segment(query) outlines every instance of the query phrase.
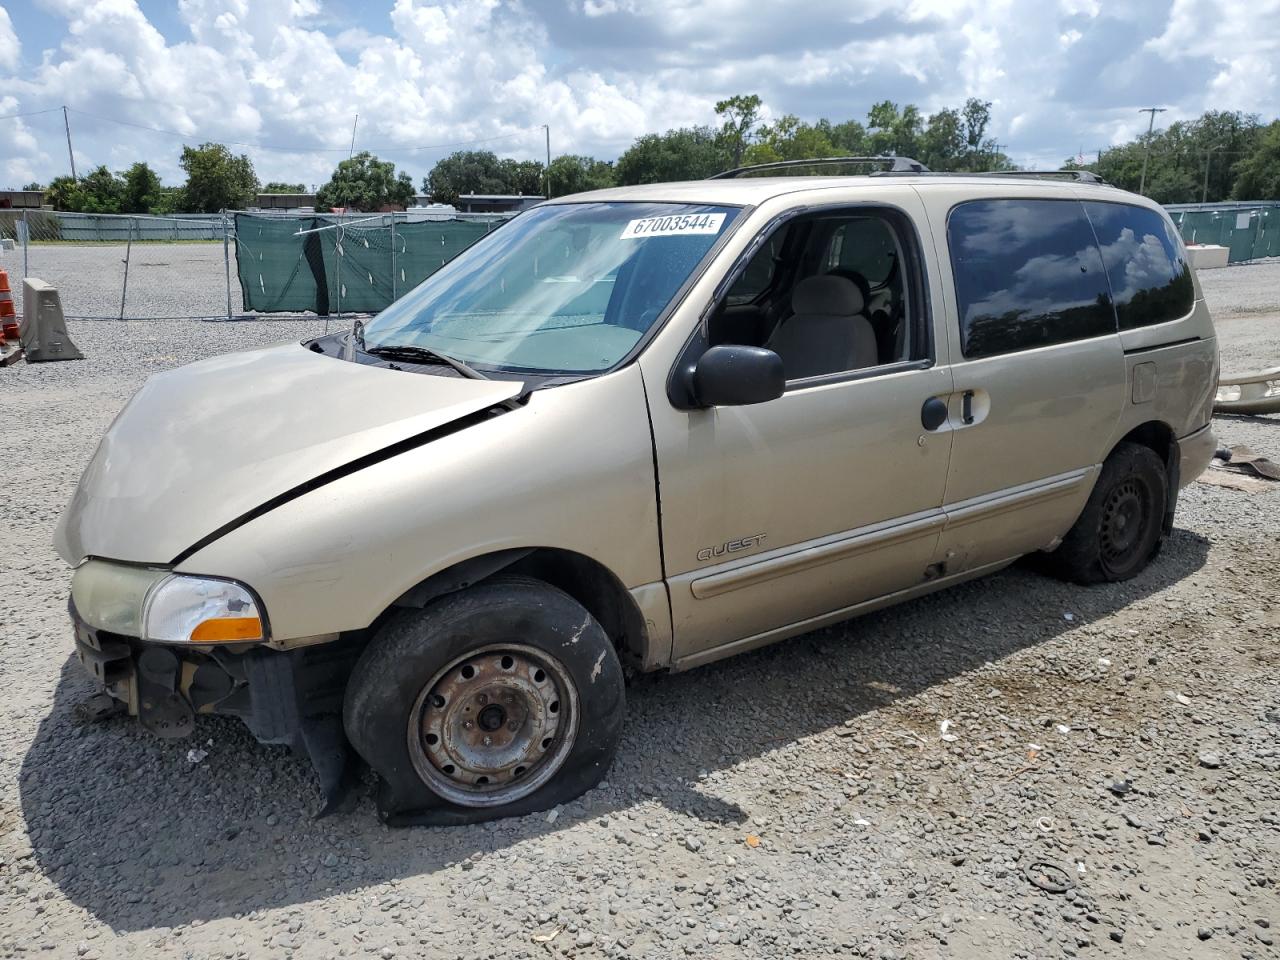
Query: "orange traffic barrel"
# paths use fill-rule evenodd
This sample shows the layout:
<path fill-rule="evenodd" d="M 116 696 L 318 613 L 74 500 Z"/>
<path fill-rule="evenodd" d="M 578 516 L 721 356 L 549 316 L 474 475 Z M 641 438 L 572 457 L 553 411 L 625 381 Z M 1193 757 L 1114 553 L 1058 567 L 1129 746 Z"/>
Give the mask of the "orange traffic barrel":
<path fill-rule="evenodd" d="M 20 338 L 19 327 L 16 317 L 12 293 L 7 272 L 0 268 L 0 343 L 5 339 L 17 340 Z"/>

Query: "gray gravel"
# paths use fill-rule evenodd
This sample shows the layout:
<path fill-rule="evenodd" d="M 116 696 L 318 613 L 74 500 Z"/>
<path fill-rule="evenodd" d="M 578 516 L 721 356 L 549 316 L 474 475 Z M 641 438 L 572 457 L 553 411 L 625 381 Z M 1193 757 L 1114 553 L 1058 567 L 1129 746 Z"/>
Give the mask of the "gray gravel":
<path fill-rule="evenodd" d="M 132 245 L 123 315 L 143 318 L 225 316 L 227 285 L 222 244 L 204 242 L 170 243 L 145 242 Z M 36 243 L 29 247 L 28 273 L 58 287 L 66 316 L 120 318 L 124 270 L 125 245 L 112 243 Z M 22 314 L 22 248 L 0 254 L 0 267 L 9 272 L 17 313 Z M 233 315 L 243 313 L 233 249 L 230 276 Z"/>
<path fill-rule="evenodd" d="M 605 784 L 552 813 L 470 828 L 384 830 L 365 795 L 351 813 L 313 822 L 319 798 L 308 766 L 283 749 L 257 745 L 235 721 L 206 717 L 192 741 L 157 741 L 126 720 L 83 724 L 73 709 L 92 689 L 70 652 L 64 605 L 69 576 L 48 545 L 51 529 L 101 431 L 148 373 L 215 353 L 306 336 L 320 324 L 151 322 L 75 325 L 87 362 L 1 369 L 0 681 L 0 956 L 241 958 L 410 957 L 1058 957 L 1273 957 L 1280 914 L 1280 657 L 1277 653 L 1280 494 L 1194 484 L 1184 494 L 1175 532 L 1155 565 L 1131 583 L 1086 589 L 1046 580 L 1022 568 L 686 674 L 644 680 L 629 690 L 629 717 L 619 759 Z M 1224 353 L 1254 366 L 1275 360 L 1280 307 L 1270 314 L 1223 314 Z M 1221 439 L 1280 455 L 1280 417 L 1220 419 Z M 1275 291 L 1280 266 L 1205 274 L 1210 300 L 1229 303 L 1237 275 Z M 1043 890 L 1059 875 L 1072 885 L 1062 894 Z"/>
<path fill-rule="evenodd" d="M 1242 372 L 1263 367 L 1280 365 L 1280 258 L 1257 261 L 1198 273 L 1204 296 L 1220 329 L 1220 346 L 1224 372 Z"/>

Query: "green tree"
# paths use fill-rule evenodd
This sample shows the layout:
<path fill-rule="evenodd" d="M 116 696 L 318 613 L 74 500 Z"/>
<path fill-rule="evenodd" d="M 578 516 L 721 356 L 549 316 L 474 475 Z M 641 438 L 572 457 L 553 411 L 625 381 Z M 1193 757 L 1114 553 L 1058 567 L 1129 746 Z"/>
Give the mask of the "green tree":
<path fill-rule="evenodd" d="M 720 135 L 720 147 L 726 154 L 733 167 L 742 166 L 744 154 L 751 140 L 755 128 L 759 121 L 762 102 L 758 95 L 736 95 L 715 104 L 715 113 L 723 119 Z"/>
<path fill-rule="evenodd" d="M 414 193 L 412 181 L 407 173 L 403 172 L 396 176 L 394 162 L 380 160 L 368 151 L 363 151 L 339 162 L 329 181 L 321 186 L 316 195 L 317 205 L 324 208 L 338 207 L 359 211 L 377 211 L 389 206 L 403 209 L 412 204 Z"/>
<path fill-rule="evenodd" d="M 58 209 L 79 212 L 112 214 L 121 212 L 125 182 L 102 164 L 77 181 L 72 181 L 70 177 L 56 179 L 51 185 L 51 195 L 47 198 Z"/>
<path fill-rule="evenodd" d="M 157 192 L 152 210 L 152 214 L 163 215 L 186 212 L 185 199 L 185 191 L 180 187 L 169 187 L 161 186 Z"/>
<path fill-rule="evenodd" d="M 1260 131 L 1252 148 L 1236 166 L 1237 174 L 1232 194 L 1235 199 L 1246 200 L 1280 200 L 1280 120 L 1276 120 Z"/>
<path fill-rule="evenodd" d="M 53 206 L 55 210 L 75 212 L 82 209 L 83 201 L 78 182 L 70 176 L 68 175 L 53 178 L 45 189 L 45 202 Z"/>
<path fill-rule="evenodd" d="M 971 97 L 967 99 L 961 113 L 964 133 L 966 144 L 970 152 L 981 151 L 987 142 L 985 134 L 990 122 L 990 114 L 991 102 L 979 100 Z"/>
<path fill-rule="evenodd" d="M 44 189 L 43 185 L 38 182 L 33 181 L 25 185 L 22 189 L 25 191 L 39 191 Z"/>
<path fill-rule="evenodd" d="M 157 174 L 144 162 L 135 162 L 123 174 L 123 185 L 119 207 L 121 213 L 153 213 L 160 199 L 161 183 Z"/>
<path fill-rule="evenodd" d="M 1203 194 L 1206 184 L 1204 175 L 1207 169 L 1207 198 L 1211 203 L 1231 198 L 1246 159 L 1258 146 L 1266 129 L 1257 115 L 1228 111 L 1209 111 L 1193 122 L 1190 146 Z"/>
<path fill-rule="evenodd" d="M 892 100 L 883 100 L 872 106 L 867 115 L 867 144 L 873 155 L 908 156 L 919 158 L 923 151 L 920 139 L 924 131 L 924 120 L 917 105 L 909 104 L 900 110 Z"/>
<path fill-rule="evenodd" d="M 93 169 L 78 181 L 68 176 L 54 178 L 45 190 L 45 201 L 59 211 L 98 213 L 129 213 L 144 214 L 157 212 L 167 191 L 171 193 L 177 188 L 162 188 L 158 175 L 145 163 L 137 162 L 125 171 L 115 175 L 103 165 Z"/>
<path fill-rule="evenodd" d="M 952 171 L 962 169 L 968 153 L 968 145 L 965 134 L 963 119 L 956 109 L 946 108 L 930 116 L 921 138 L 921 152 L 915 157 L 933 171 Z"/>
<path fill-rule="evenodd" d="M 897 104 L 886 100 L 874 104 L 868 114 L 868 145 L 873 155 L 888 155 L 918 158 L 922 151 L 923 118 L 917 106 L 910 104 L 900 110 Z"/>
<path fill-rule="evenodd" d="M 301 183 L 293 183 L 277 181 L 269 181 L 261 187 L 261 192 L 266 193 L 280 193 L 284 194 L 299 193 L 306 193 L 305 185 Z"/>
<path fill-rule="evenodd" d="M 970 97 L 961 109 L 945 108 L 930 116 L 923 132 L 919 138 L 920 153 L 913 156 L 934 171 L 970 171 L 977 172 L 1007 169 L 1011 166 L 1007 156 L 1000 152 L 994 140 L 985 135 L 990 122 L 990 103 Z"/>
<path fill-rule="evenodd" d="M 538 161 L 519 161 L 511 159 L 504 159 L 499 162 L 503 187 L 498 193 L 517 194 L 528 196 L 542 195 L 545 189 L 545 165 Z"/>
<path fill-rule="evenodd" d="M 773 123 L 761 126 L 758 132 L 757 142 L 748 147 L 745 156 L 746 162 L 754 164 L 793 160 L 802 160 L 836 156 L 841 153 L 832 143 L 822 127 L 804 122 L 794 115 L 787 114 Z"/>
<path fill-rule="evenodd" d="M 647 134 L 640 137 L 619 158 L 614 167 L 618 184 L 625 185 L 703 179 L 725 168 L 728 159 L 720 148 L 718 133 L 711 128 L 703 126 L 670 130 L 663 134 Z"/>
<path fill-rule="evenodd" d="M 222 144 L 206 143 L 196 147 L 183 146 L 180 163 L 187 175 L 187 181 L 184 187 L 184 205 L 188 211 L 209 213 L 246 207 L 253 202 L 259 183 L 248 155 L 234 155 Z"/>
<path fill-rule="evenodd" d="M 1174 122 L 1164 129 L 1141 135 L 1133 141 L 1102 150 L 1095 161 L 1084 164 L 1068 161 L 1067 168 L 1091 169 L 1109 182 L 1126 190 L 1137 191 L 1141 185 L 1144 156 L 1147 160 L 1145 194 L 1161 203 L 1197 202 L 1204 199 L 1215 203 L 1235 195 L 1248 158 L 1261 142 L 1263 128 L 1257 116 L 1230 111 L 1209 111 L 1194 120 Z"/>
<path fill-rule="evenodd" d="M 1145 152 L 1150 148 L 1145 194 L 1164 202 L 1175 202 L 1175 198 L 1190 201 L 1196 185 L 1193 172 L 1180 169 L 1178 164 L 1167 162 L 1172 158 L 1158 134 L 1149 138 L 1144 134 L 1135 141 L 1100 151 L 1095 161 L 1081 165 L 1072 160 L 1064 164 L 1065 169 L 1085 169 L 1096 173 L 1109 183 L 1128 191 L 1137 192 L 1141 183 Z"/>
<path fill-rule="evenodd" d="M 856 120 L 849 120 L 834 124 L 825 119 L 821 119 L 814 126 L 824 134 L 840 155 L 851 156 L 867 155 L 869 151 L 866 128 Z"/>
<path fill-rule="evenodd" d="M 502 161 L 492 151 L 458 151 L 438 161 L 423 181 L 423 189 L 435 203 L 455 204 L 461 194 L 500 194 L 508 192 Z"/>
<path fill-rule="evenodd" d="M 553 160 L 549 168 L 550 196 L 555 197 L 615 186 L 614 169 L 611 163 L 580 155 L 560 155 Z"/>

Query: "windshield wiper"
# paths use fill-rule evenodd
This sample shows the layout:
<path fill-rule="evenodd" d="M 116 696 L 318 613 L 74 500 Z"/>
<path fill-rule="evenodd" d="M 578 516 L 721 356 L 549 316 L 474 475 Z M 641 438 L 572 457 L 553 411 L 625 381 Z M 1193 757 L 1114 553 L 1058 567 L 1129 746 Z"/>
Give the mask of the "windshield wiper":
<path fill-rule="evenodd" d="M 428 348 L 414 345 L 400 344 L 402 345 L 382 345 L 364 348 L 366 353 L 382 358 L 392 360 L 398 359 L 412 362 L 442 364 L 449 366 L 466 378 L 488 380 L 488 377 L 463 362 Z"/>
<path fill-rule="evenodd" d="M 347 338 L 346 342 L 345 359 L 351 362 L 354 358 L 354 353 L 357 348 L 366 352 L 364 336 L 364 324 L 362 320 L 356 319 L 353 323 L 352 331 Z"/>

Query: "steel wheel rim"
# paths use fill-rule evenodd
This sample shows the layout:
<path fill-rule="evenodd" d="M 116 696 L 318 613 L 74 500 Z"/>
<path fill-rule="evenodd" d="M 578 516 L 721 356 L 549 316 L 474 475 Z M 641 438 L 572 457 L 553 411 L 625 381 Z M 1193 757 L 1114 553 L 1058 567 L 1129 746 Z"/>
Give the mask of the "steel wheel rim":
<path fill-rule="evenodd" d="M 579 711 L 576 687 L 562 663 L 542 649 L 522 644 L 491 644 L 467 652 L 444 667 L 422 688 L 409 715 L 407 732 L 410 756 L 417 773 L 432 790 L 450 802 L 467 807 L 490 807 L 510 803 L 534 793 L 561 768 L 576 739 Z"/>
<path fill-rule="evenodd" d="M 1112 570 L 1125 568 L 1135 560 L 1137 551 L 1144 541 L 1149 511 L 1150 499 L 1145 486 L 1132 476 L 1113 487 L 1104 503 L 1100 533 L 1100 552 L 1102 561 Z"/>

